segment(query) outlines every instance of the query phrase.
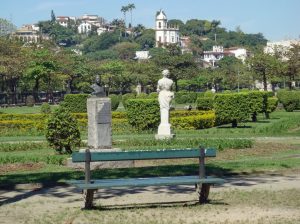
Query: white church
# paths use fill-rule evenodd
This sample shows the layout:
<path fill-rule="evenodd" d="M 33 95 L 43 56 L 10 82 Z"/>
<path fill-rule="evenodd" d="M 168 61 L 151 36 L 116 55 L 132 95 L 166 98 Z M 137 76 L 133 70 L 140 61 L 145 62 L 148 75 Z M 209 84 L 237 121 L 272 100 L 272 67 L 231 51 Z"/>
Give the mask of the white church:
<path fill-rule="evenodd" d="M 156 13 L 156 25 L 155 29 L 156 43 L 156 47 L 158 47 L 170 44 L 178 44 L 180 43 L 179 32 L 179 27 L 177 26 L 172 26 L 168 24 L 167 17 L 163 10 L 161 10 Z"/>

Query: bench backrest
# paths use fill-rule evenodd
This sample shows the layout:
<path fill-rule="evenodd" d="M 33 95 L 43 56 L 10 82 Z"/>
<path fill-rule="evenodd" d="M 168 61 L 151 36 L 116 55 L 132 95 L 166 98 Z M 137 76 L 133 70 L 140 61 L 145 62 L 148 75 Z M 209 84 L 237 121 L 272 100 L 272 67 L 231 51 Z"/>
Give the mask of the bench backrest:
<path fill-rule="evenodd" d="M 134 160 L 141 160 L 160 159 L 164 159 L 187 158 L 200 158 L 201 154 L 200 149 L 178 149 L 174 150 L 170 150 L 148 151 L 132 151 L 110 152 L 90 152 L 91 156 L 91 162 L 100 161 L 111 161 Z M 86 152 L 78 152 L 72 154 L 72 162 L 86 162 Z M 205 157 L 216 157 L 216 150 L 213 148 L 206 148 L 205 151 Z"/>

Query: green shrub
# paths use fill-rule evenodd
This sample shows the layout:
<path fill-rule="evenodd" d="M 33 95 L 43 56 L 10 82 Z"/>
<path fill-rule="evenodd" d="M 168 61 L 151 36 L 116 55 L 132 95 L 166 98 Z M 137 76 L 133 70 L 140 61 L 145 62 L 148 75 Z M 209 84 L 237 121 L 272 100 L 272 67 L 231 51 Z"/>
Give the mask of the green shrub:
<path fill-rule="evenodd" d="M 201 115 L 209 113 L 213 113 L 212 111 L 208 111 L 192 110 L 173 110 L 175 111 L 170 111 L 170 115 L 171 119 L 173 117 L 179 117 L 196 116 Z"/>
<path fill-rule="evenodd" d="M 266 111 L 267 113 L 271 113 L 275 111 L 278 105 L 278 98 L 276 97 L 268 97 L 267 100 L 267 105 L 266 109 L 267 107 Z"/>
<path fill-rule="evenodd" d="M 249 91 L 250 90 L 243 92 L 243 93 L 247 94 L 248 98 L 247 100 L 248 102 L 250 111 L 252 115 L 252 121 L 255 122 L 257 121 L 257 114 L 263 112 L 265 112 L 267 97 L 268 96 L 264 93 L 266 92 L 258 91 Z"/>
<path fill-rule="evenodd" d="M 26 97 L 26 106 L 33 107 L 35 103 L 35 100 L 33 96 L 31 95 L 30 95 Z"/>
<path fill-rule="evenodd" d="M 160 111 L 158 101 L 154 99 L 128 99 L 127 102 L 126 113 L 127 111 L 128 120 L 129 124 L 133 126 L 135 128 L 139 130 L 153 129 L 157 127 L 159 123 L 160 119 Z"/>
<path fill-rule="evenodd" d="M 248 94 L 246 93 L 234 93 L 230 94 L 217 94 L 215 97 L 214 103 L 214 107 L 216 114 L 217 123 L 219 124 L 232 123 L 232 127 L 236 127 L 238 122 L 245 121 L 249 118 L 251 111 L 248 101 Z"/>
<path fill-rule="evenodd" d="M 198 97 L 196 103 L 196 109 L 201 110 L 212 110 L 213 108 L 213 101 L 214 101 L 213 97 Z"/>
<path fill-rule="evenodd" d="M 43 103 L 41 106 L 40 110 L 42 114 L 50 114 L 51 112 L 51 108 L 49 104 L 50 103 Z"/>
<path fill-rule="evenodd" d="M 215 114 L 213 113 L 206 113 L 208 114 L 190 116 L 182 117 L 172 117 L 170 120 L 170 122 L 173 128 L 177 129 L 190 130 L 202 129 L 206 128 L 210 128 L 214 126 L 215 122 Z"/>
<path fill-rule="evenodd" d="M 179 104 L 194 103 L 196 102 L 197 97 L 197 93 L 195 92 L 180 91 L 175 93 L 175 102 Z"/>
<path fill-rule="evenodd" d="M 136 97 L 136 95 L 132 93 L 126 93 L 128 94 L 124 94 L 122 97 L 122 103 L 125 109 L 126 109 L 127 105 L 127 100 L 131 99 L 135 99 Z"/>
<path fill-rule="evenodd" d="M 216 94 L 209 90 L 208 90 L 204 93 L 204 97 L 209 97 L 213 98 Z"/>
<path fill-rule="evenodd" d="M 70 114 L 66 108 L 62 107 L 61 107 L 56 110 L 48 120 L 47 125 L 47 127 L 46 138 L 49 143 L 49 145 L 53 147 L 57 152 L 61 153 L 64 151 L 68 153 L 72 153 L 72 148 L 75 146 L 80 146 L 81 141 L 80 136 L 77 120 Z"/>
<path fill-rule="evenodd" d="M 153 92 L 149 94 L 148 97 L 152 99 L 158 99 L 158 93 L 157 92 Z"/>
<path fill-rule="evenodd" d="M 62 106 L 66 108 L 72 113 L 80 113 L 87 112 L 87 99 L 89 96 L 89 94 L 67 94 L 66 96 L 65 94 L 64 100 Z"/>
<path fill-rule="evenodd" d="M 141 93 L 137 95 L 136 94 L 136 99 L 145 99 L 149 98 L 147 94 L 145 93 Z"/>
<path fill-rule="evenodd" d="M 279 100 L 283 105 L 284 109 L 288 112 L 291 112 L 299 108 L 300 104 L 300 92 L 298 91 L 293 91 L 281 90 L 280 92 L 279 90 L 277 96 Z"/>
<path fill-rule="evenodd" d="M 120 102 L 120 97 L 118 95 L 114 94 L 110 94 L 109 97 L 111 100 L 111 110 L 113 111 L 117 110 L 118 107 Z"/>

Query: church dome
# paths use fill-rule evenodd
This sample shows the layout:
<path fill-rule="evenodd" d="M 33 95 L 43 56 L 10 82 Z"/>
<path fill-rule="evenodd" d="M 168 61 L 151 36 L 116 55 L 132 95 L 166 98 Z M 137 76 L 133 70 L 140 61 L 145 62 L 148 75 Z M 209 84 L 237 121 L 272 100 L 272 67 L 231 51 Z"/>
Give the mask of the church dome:
<path fill-rule="evenodd" d="M 156 17 L 157 20 L 167 20 L 166 13 L 165 15 L 164 11 L 161 10 L 157 12 Z"/>

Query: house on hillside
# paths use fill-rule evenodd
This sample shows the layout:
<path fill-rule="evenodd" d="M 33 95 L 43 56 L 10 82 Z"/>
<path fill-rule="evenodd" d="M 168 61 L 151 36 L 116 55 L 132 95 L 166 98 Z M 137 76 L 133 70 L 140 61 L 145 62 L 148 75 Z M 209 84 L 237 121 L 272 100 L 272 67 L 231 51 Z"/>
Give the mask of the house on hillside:
<path fill-rule="evenodd" d="M 78 28 L 78 33 L 82 34 L 86 34 L 91 32 L 92 28 L 92 24 L 85 21 L 83 21 L 78 25 L 77 30 Z"/>
<path fill-rule="evenodd" d="M 56 22 L 59 24 L 64 27 L 68 27 L 68 24 L 71 22 L 69 21 L 73 21 L 76 22 L 76 18 L 75 17 L 63 16 L 57 16 L 56 18 Z"/>
<path fill-rule="evenodd" d="M 22 42 L 29 43 L 37 43 L 40 38 L 40 36 L 38 32 L 39 29 L 38 28 L 36 25 L 23 25 L 22 27 L 13 33 L 12 33 L 11 37 L 14 38 L 16 38 L 22 41 Z"/>
<path fill-rule="evenodd" d="M 232 56 L 237 58 L 243 61 L 244 62 L 248 56 L 249 54 L 249 52 L 244 48 L 235 47 L 227 48 L 224 49 L 223 46 L 213 46 L 213 47 L 212 51 L 204 51 L 203 54 L 203 60 L 204 64 L 208 67 L 216 67 L 218 63 L 223 57 L 228 56 Z"/>
<path fill-rule="evenodd" d="M 170 44 L 180 44 L 179 31 L 179 27 L 177 26 L 173 26 L 168 24 L 167 17 L 163 10 L 161 10 L 156 13 L 156 17 L 155 24 L 156 22 L 155 29 L 155 33 L 156 47 L 158 47 Z"/>

